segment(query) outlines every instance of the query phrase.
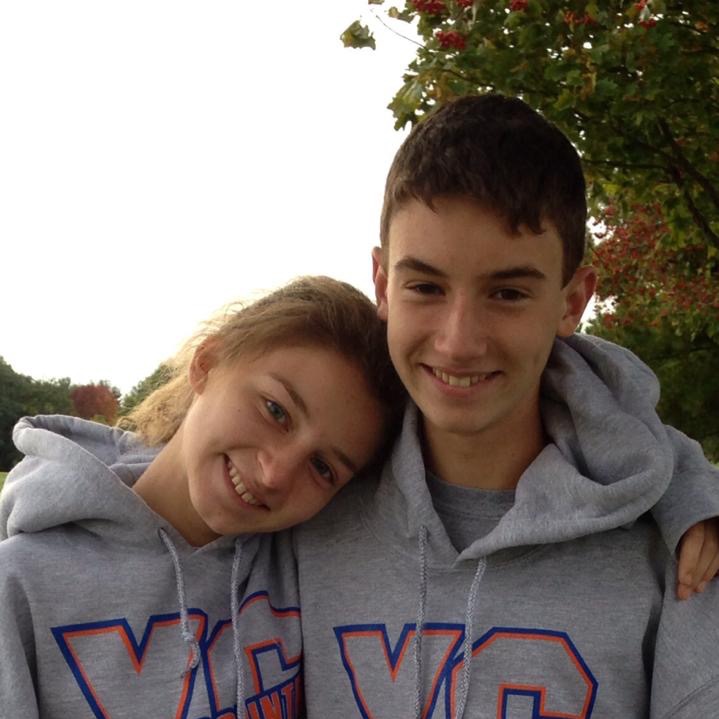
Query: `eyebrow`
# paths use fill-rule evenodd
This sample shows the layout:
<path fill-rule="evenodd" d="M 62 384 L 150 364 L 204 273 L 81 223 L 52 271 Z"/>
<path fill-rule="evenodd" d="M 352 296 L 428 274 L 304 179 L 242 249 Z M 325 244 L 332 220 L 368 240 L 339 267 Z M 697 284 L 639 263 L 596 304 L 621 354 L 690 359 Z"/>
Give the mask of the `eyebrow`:
<path fill-rule="evenodd" d="M 546 280 L 546 275 L 537 268 L 531 265 L 521 265 L 519 266 L 509 267 L 493 271 L 482 275 L 483 278 L 494 280 L 505 280 L 525 278 L 529 279 Z M 413 271 L 439 278 L 446 278 L 447 274 L 441 270 L 417 258 L 411 256 L 407 256 L 395 263 L 394 267 L 395 271 Z"/>
<path fill-rule="evenodd" d="M 288 394 L 305 418 L 309 418 L 310 414 L 307 407 L 306 403 L 290 382 L 277 373 L 270 372 L 269 376 L 279 382 L 284 388 Z M 341 450 L 335 447 L 330 447 L 331 451 L 350 472 L 353 476 L 358 472 L 358 468 L 355 462 L 350 458 Z"/>
<path fill-rule="evenodd" d="M 439 277 L 446 277 L 447 275 L 439 269 L 412 256 L 407 256 L 394 263 L 394 271 L 400 271 L 407 270 L 420 272 L 429 275 Z"/>
<path fill-rule="evenodd" d="M 269 376 L 279 382 L 284 388 L 300 411 L 306 418 L 310 415 L 306 404 L 301 396 L 294 388 L 292 384 L 280 375 L 276 373 L 270 372 Z"/>

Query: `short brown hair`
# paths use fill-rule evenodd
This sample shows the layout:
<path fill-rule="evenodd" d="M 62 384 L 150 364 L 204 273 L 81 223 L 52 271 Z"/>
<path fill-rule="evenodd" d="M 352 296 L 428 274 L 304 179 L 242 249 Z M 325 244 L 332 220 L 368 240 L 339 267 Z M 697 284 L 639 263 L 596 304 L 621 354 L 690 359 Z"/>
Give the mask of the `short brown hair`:
<path fill-rule="evenodd" d="M 414 127 L 396 154 L 387 177 L 381 220 L 380 236 L 383 249 L 388 247 L 390 223 L 397 210 L 409 199 L 417 199 L 431 208 L 433 199 L 442 196 L 466 196 L 505 219 L 514 234 L 522 224 L 537 234 L 543 232 L 542 221 L 552 221 L 563 243 L 563 282 L 567 283 L 581 262 L 585 252 L 587 211 L 584 178 L 578 154 L 566 136 L 521 100 L 493 94 L 460 98 L 445 105 Z"/>
<path fill-rule="evenodd" d="M 366 380 L 368 389 L 379 402 L 385 416 L 388 442 L 404 406 L 404 390 L 394 370 L 387 348 L 386 325 L 378 318 L 376 308 L 364 294 L 349 284 L 325 276 L 308 276 L 297 279 L 248 305 L 232 306 L 216 320 L 207 322 L 201 331 L 186 343 L 175 358 L 168 363 L 171 379 L 153 392 L 123 420 L 122 426 L 133 429 L 146 444 L 155 446 L 169 441 L 181 424 L 193 400 L 193 391 L 188 380 L 188 369 L 196 348 L 203 342 L 210 340 L 217 341 L 217 357 L 220 363 L 230 362 L 241 357 L 257 357 L 281 347 L 294 346 L 314 346 L 336 351 L 357 366 Z"/>

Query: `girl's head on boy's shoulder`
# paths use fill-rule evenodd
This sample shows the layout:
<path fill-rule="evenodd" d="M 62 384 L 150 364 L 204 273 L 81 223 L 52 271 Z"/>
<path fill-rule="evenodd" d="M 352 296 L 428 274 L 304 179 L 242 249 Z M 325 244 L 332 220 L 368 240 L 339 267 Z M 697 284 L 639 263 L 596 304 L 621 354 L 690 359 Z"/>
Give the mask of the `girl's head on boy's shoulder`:
<path fill-rule="evenodd" d="M 219 535 L 283 529 L 312 517 L 357 473 L 377 458 L 394 433 L 405 398 L 387 352 L 386 330 L 370 300 L 351 285 L 326 277 L 302 277 L 253 303 L 224 313 L 189 341 L 171 364 L 173 377 L 138 406 L 127 419 L 148 445 L 165 445 L 134 487 L 138 494 L 193 544 L 204 544 Z"/>

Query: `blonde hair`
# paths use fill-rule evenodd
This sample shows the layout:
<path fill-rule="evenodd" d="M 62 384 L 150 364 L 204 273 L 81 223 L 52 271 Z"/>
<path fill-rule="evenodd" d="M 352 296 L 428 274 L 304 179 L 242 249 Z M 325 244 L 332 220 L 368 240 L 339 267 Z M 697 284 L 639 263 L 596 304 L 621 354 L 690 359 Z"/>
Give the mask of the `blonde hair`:
<path fill-rule="evenodd" d="M 123 427 L 133 429 L 147 445 L 156 446 L 169 441 L 181 424 L 192 402 L 193 394 L 188 375 L 189 367 L 196 349 L 203 343 L 211 341 L 217 345 L 216 355 L 219 363 L 230 362 L 246 356 L 256 357 L 284 346 L 314 346 L 336 351 L 357 366 L 365 377 L 368 389 L 379 402 L 383 410 L 388 427 L 395 427 L 404 404 L 404 390 L 393 368 L 387 349 L 386 326 L 377 316 L 376 308 L 364 294 L 349 284 L 323 276 L 306 276 L 298 279 L 245 306 L 232 306 L 219 318 L 205 323 L 200 331 L 184 344 L 179 353 L 167 363 L 170 378 L 168 382 L 155 390 L 119 422 Z"/>

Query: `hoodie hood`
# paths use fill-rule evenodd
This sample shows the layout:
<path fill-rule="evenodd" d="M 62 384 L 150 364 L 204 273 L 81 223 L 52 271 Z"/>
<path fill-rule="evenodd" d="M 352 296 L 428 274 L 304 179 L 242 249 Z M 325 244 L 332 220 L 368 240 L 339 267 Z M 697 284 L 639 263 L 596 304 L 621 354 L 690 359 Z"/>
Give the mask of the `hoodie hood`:
<path fill-rule="evenodd" d="M 565 340 L 556 340 L 543 378 L 541 408 L 545 431 L 551 440 L 523 473 L 516 488 L 515 503 L 490 533 L 478 539 L 457 556 L 433 507 L 427 484 L 416 480 L 426 473 L 419 438 L 419 412 L 413 404 L 408 407 L 401 436 L 385 469 L 377 497 L 377 506 L 385 521 L 407 538 L 419 537 L 421 527 L 426 527 L 431 555 L 442 563 L 476 559 L 507 548 L 564 541 L 630 524 L 657 502 L 669 485 L 674 466 L 674 453 L 669 437 L 654 408 L 660 394 L 654 374 L 633 353 L 603 340 L 576 334 Z"/>
<path fill-rule="evenodd" d="M 79 524 L 93 533 L 111 533 L 114 540 L 145 544 L 149 532 L 157 539 L 157 528 L 167 525 L 133 493 L 131 487 L 160 450 L 145 446 L 130 432 L 73 417 L 52 415 L 46 416 L 26 417 L 18 421 L 13 432 L 14 443 L 26 457 L 8 474 L 0 503 L 0 539 L 24 532 L 37 532 L 68 524 Z"/>

